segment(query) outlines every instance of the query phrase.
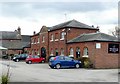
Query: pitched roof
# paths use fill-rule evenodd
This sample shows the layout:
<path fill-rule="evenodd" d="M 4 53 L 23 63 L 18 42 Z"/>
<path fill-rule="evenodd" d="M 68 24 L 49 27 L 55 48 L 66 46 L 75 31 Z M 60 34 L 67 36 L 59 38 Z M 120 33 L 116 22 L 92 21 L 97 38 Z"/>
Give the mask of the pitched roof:
<path fill-rule="evenodd" d="M 1 43 L 2 46 L 7 48 L 10 49 L 23 49 L 25 47 L 31 47 L 27 45 L 31 44 L 30 43 L 30 36 L 26 35 L 22 35 L 22 38 L 19 40 L 2 40 L 2 45 Z"/>
<path fill-rule="evenodd" d="M 75 20 L 71 20 L 66 22 L 65 22 L 54 26 L 50 28 L 50 30 L 54 30 L 64 28 L 70 27 L 75 28 L 80 28 L 93 29 L 98 29 L 91 26 L 85 24 L 77 21 Z"/>
<path fill-rule="evenodd" d="M 82 42 L 96 41 L 100 41 L 111 42 L 118 42 L 118 39 L 115 37 L 102 33 L 98 32 L 100 33 L 95 33 L 83 34 L 67 42 L 68 43 Z"/>
<path fill-rule="evenodd" d="M 5 31 L 0 31 L 0 35 L 1 35 L 0 39 L 21 39 L 18 33 L 17 32 Z"/>
<path fill-rule="evenodd" d="M 21 35 L 22 37 L 22 42 L 30 42 L 31 39 L 29 35 Z"/>

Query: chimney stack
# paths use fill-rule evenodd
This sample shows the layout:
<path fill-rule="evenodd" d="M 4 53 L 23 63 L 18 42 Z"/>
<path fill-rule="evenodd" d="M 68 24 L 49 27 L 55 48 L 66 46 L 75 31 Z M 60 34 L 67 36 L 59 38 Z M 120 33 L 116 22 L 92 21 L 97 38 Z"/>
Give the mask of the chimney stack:
<path fill-rule="evenodd" d="M 17 30 L 20 35 L 21 35 L 21 28 L 19 26 Z"/>
<path fill-rule="evenodd" d="M 34 35 L 37 33 L 34 31 L 33 34 Z"/>
<path fill-rule="evenodd" d="M 94 28 L 94 25 L 91 26 Z"/>

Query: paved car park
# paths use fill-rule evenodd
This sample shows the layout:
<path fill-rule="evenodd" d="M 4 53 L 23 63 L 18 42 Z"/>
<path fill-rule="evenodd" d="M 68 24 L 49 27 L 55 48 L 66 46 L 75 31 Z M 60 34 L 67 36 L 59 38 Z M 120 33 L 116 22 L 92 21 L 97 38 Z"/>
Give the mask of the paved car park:
<path fill-rule="evenodd" d="M 7 61 L 3 60 L 5 61 L 0 61 L 0 71 L 3 71 L 1 72 L 6 73 L 8 69 L 8 65 L 10 64 L 10 81 L 13 82 L 118 82 L 118 69 L 82 69 L 84 68 L 76 69 L 51 69 L 48 65 L 47 63 L 31 64 L 26 64 L 25 62 L 21 62 Z M 3 74 L 1 73 L 0 73 L 1 76 Z"/>

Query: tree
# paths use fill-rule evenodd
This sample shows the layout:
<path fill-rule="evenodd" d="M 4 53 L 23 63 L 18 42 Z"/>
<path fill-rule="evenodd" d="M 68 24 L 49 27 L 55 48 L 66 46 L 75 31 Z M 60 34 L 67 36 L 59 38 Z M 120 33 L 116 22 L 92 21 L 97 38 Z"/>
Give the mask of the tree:
<path fill-rule="evenodd" d="M 117 25 L 114 29 L 115 30 L 109 30 L 109 31 L 112 35 L 120 40 L 120 29 Z"/>

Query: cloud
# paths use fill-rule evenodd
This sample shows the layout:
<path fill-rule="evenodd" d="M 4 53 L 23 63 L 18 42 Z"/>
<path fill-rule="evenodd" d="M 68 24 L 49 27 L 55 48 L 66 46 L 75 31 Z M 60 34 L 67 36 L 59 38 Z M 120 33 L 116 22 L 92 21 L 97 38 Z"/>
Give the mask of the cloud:
<path fill-rule="evenodd" d="M 25 3 L 21 2 L 22 3 L 14 2 L 9 2 L 7 3 L 2 3 L 1 7 L 2 13 L 2 15 L 12 17 L 17 17 L 22 18 L 29 17 L 33 16 L 37 14 L 37 15 L 39 14 L 40 15 L 44 13 L 45 14 L 51 14 L 51 15 L 55 13 L 66 12 L 70 13 L 71 12 L 82 12 L 86 13 L 84 12 L 95 11 L 100 11 L 110 9 L 110 7 L 113 8 L 111 7 L 116 7 L 116 4 L 115 3 L 111 3 L 105 2 L 106 3 L 100 2 L 40 2 L 36 3 L 38 2 Z"/>
<path fill-rule="evenodd" d="M 69 20 L 75 19 L 83 23 L 90 25 L 100 26 L 101 29 L 108 27 L 110 28 L 117 24 L 118 13 L 117 10 L 117 3 L 111 2 L 113 3 L 105 2 L 25 2 L 17 3 L 19 2 L 8 2 L 6 3 L 0 3 L 0 23 L 0 30 L 4 30 L 3 29 L 8 31 L 12 30 L 14 31 L 19 25 L 22 29 L 22 34 L 33 34 L 33 31 L 39 32 L 41 27 L 44 25 L 50 27 Z M 111 27 L 106 25 L 112 25 Z M 101 28 L 102 27 L 104 28 Z"/>

